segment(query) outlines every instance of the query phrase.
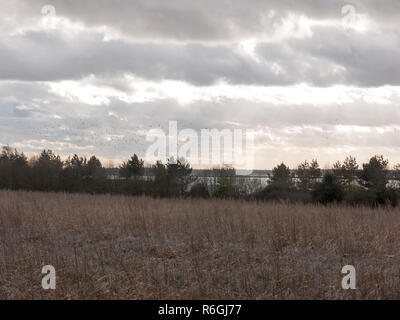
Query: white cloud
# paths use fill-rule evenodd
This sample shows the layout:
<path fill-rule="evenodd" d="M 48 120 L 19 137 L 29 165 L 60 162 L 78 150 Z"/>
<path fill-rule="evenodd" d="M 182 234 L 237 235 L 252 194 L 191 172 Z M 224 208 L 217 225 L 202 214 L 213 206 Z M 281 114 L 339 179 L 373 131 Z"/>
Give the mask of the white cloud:
<path fill-rule="evenodd" d="M 358 20 L 348 29 L 343 27 L 341 9 L 346 1 L 281 0 L 263 1 L 230 0 L 226 1 L 146 0 L 123 1 L 89 0 L 82 2 L 52 0 L 57 15 L 45 18 L 41 12 L 43 6 L 49 4 L 44 0 L 2 0 L 0 6 L 0 143 L 13 145 L 27 152 L 33 152 L 45 147 L 64 153 L 94 153 L 103 158 L 121 159 L 135 152 L 144 154 L 146 148 L 145 135 L 150 128 L 165 128 L 169 120 L 177 120 L 182 128 L 251 128 L 257 131 L 257 168 L 270 167 L 280 160 L 293 165 L 301 159 L 316 157 L 324 163 L 351 153 L 363 158 L 379 152 L 399 161 L 400 95 L 399 32 L 397 26 L 400 16 L 400 1 L 353 0 Z"/>
<path fill-rule="evenodd" d="M 119 79 L 125 84 L 119 89 L 112 87 L 113 79 L 108 83 L 106 79 L 99 79 L 93 76 L 77 81 L 48 82 L 52 93 L 57 94 L 73 102 L 84 103 L 91 105 L 110 105 L 110 99 L 114 98 L 127 103 L 136 103 L 154 101 L 166 99 L 173 99 L 184 105 L 198 101 L 217 102 L 228 100 L 240 100 L 252 102 L 264 102 L 276 105 L 325 105 L 336 104 L 340 105 L 358 102 L 368 104 L 392 104 L 400 101 L 400 86 L 388 86 L 373 88 L 363 88 L 347 86 L 315 87 L 305 84 L 277 87 L 269 87 L 250 85 L 232 85 L 225 82 L 209 86 L 195 86 L 182 81 L 165 80 L 156 82 L 142 79 L 127 74 Z"/>

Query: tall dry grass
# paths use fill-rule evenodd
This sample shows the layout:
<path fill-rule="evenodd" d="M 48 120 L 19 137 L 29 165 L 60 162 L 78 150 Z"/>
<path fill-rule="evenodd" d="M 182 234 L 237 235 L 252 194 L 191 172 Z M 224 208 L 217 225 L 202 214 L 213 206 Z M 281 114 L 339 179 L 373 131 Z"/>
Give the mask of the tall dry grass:
<path fill-rule="evenodd" d="M 101 195 L 74 195 L 0 191 L 0 299 L 251 299 L 315 299 L 370 298 L 387 299 L 400 297 L 400 209 L 378 209 L 279 204 L 221 200 L 168 200 Z M 49 264 L 54 265 L 57 272 L 57 289 L 45 291 L 41 287 L 41 267 Z M 342 267 L 348 264 L 354 265 L 357 271 L 357 290 L 345 290 L 341 289 Z"/>

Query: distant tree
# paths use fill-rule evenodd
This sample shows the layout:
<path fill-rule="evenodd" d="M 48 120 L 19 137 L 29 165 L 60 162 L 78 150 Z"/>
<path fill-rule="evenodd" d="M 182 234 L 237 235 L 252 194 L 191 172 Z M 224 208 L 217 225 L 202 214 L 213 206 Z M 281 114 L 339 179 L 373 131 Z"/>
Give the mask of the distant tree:
<path fill-rule="evenodd" d="M 40 155 L 38 159 L 38 163 L 46 165 L 55 166 L 58 168 L 63 165 L 60 157 L 59 155 L 55 155 L 53 151 L 51 150 L 43 150 Z"/>
<path fill-rule="evenodd" d="M 159 196 L 169 196 L 178 197 L 186 194 L 189 190 L 189 185 L 192 180 L 191 175 L 192 170 L 189 163 L 184 159 L 179 159 L 175 161 L 172 157 L 165 165 L 161 161 L 157 161 L 156 164 L 152 166 L 152 171 L 154 175 L 154 186 L 155 194 Z"/>
<path fill-rule="evenodd" d="M 123 162 L 121 166 L 119 166 L 119 176 L 124 178 L 127 179 L 131 177 L 128 167 L 128 166 L 127 162 Z"/>
<path fill-rule="evenodd" d="M 357 177 L 357 172 L 359 167 L 355 158 L 356 157 L 348 156 L 344 161 L 342 165 L 338 160 L 333 166 L 333 174 L 337 176 L 342 183 L 347 187 L 350 186 Z"/>
<path fill-rule="evenodd" d="M 319 179 L 321 175 L 321 171 L 318 164 L 317 160 L 313 159 L 310 164 L 307 160 L 300 164 L 297 169 L 297 177 L 299 181 L 298 185 L 300 189 L 305 191 L 310 190 L 315 182 Z"/>
<path fill-rule="evenodd" d="M 307 160 L 305 160 L 305 161 L 299 164 L 297 168 L 296 174 L 298 181 L 298 185 L 299 189 L 306 190 L 310 189 L 311 183 L 309 172 L 309 164 Z"/>
<path fill-rule="evenodd" d="M 280 164 L 272 169 L 272 173 L 269 177 L 270 183 L 275 184 L 273 183 L 278 183 L 289 188 L 293 185 L 293 182 L 292 175 L 289 168 L 283 163 Z"/>
<path fill-rule="evenodd" d="M 400 163 L 393 166 L 393 178 L 397 180 L 400 180 Z"/>
<path fill-rule="evenodd" d="M 74 169 L 81 170 L 86 166 L 87 161 L 86 157 L 80 157 L 76 154 L 74 154 L 72 158 L 68 158 L 66 162 L 66 166 Z"/>
<path fill-rule="evenodd" d="M 332 174 L 336 176 L 341 183 L 342 181 L 344 185 L 343 172 L 343 166 L 340 161 L 336 161 L 333 165 L 332 168 Z"/>
<path fill-rule="evenodd" d="M 283 162 L 272 169 L 272 173 L 270 174 L 267 186 L 258 191 L 256 191 L 255 196 L 257 199 L 264 200 L 287 200 L 290 198 L 289 193 L 293 191 L 293 178 L 289 168 Z"/>
<path fill-rule="evenodd" d="M 236 172 L 234 168 L 230 165 L 224 165 L 220 167 L 213 167 L 209 173 L 211 181 L 211 192 L 214 197 L 221 198 L 227 198 L 234 197 L 236 190 Z"/>
<path fill-rule="evenodd" d="M 28 187 L 28 170 L 29 170 L 27 158 L 23 153 L 19 153 L 16 149 L 12 149 L 12 148 L 8 146 L 3 146 L 0 155 L 0 187 L 10 189 L 19 189 Z"/>
<path fill-rule="evenodd" d="M 163 196 L 167 196 L 169 192 L 168 187 L 168 183 L 166 166 L 160 161 L 158 161 L 151 167 L 154 177 L 154 184 L 153 191 L 155 195 L 163 197 Z"/>
<path fill-rule="evenodd" d="M 59 182 L 61 173 L 63 168 L 63 162 L 59 155 L 55 155 L 52 150 L 43 150 L 38 158 L 32 158 L 30 162 L 32 169 L 32 185 L 34 189 L 44 191 L 57 191 L 60 186 Z"/>
<path fill-rule="evenodd" d="M 144 162 L 143 160 L 138 158 L 139 157 L 135 154 L 126 162 L 124 162 L 120 168 L 120 176 L 127 178 L 136 177 L 143 175 L 144 171 Z"/>
<path fill-rule="evenodd" d="M 395 207 L 398 203 L 398 194 L 397 190 L 387 186 L 388 182 L 388 160 L 381 155 L 376 155 L 370 159 L 368 163 L 363 163 L 363 169 L 360 176 L 362 186 L 367 187 L 369 192 L 373 195 L 374 201 L 373 205 L 385 205 L 389 204 Z"/>
<path fill-rule="evenodd" d="M 26 165 L 27 163 L 27 159 L 24 153 L 20 153 L 15 149 L 13 149 L 9 146 L 2 146 L 2 151 L 0 155 L 0 160 L 2 163 L 6 163 L 18 165 Z"/>
<path fill-rule="evenodd" d="M 388 167 L 388 160 L 383 158 L 383 155 L 376 155 L 370 159 L 368 163 L 364 163 L 362 171 L 360 177 L 362 185 L 370 189 L 376 189 L 374 190 L 385 188 L 388 181 L 387 171 Z"/>
<path fill-rule="evenodd" d="M 191 181 L 191 175 L 192 169 L 189 164 L 186 160 L 182 158 L 175 161 L 173 158 L 168 160 L 166 167 L 168 186 L 170 193 L 175 196 L 181 196 L 185 194 L 188 190 L 188 186 Z"/>
<path fill-rule="evenodd" d="M 312 191 L 312 197 L 314 201 L 319 202 L 325 204 L 332 202 L 339 202 L 343 200 L 345 195 L 344 189 L 338 178 L 335 174 L 329 172 L 324 175 L 322 182 L 318 182 L 314 184 Z"/>
<path fill-rule="evenodd" d="M 85 186 L 84 187 L 87 192 L 98 193 L 102 193 L 107 192 L 107 170 L 103 167 L 101 162 L 96 156 L 92 156 L 87 162 L 84 171 L 85 171 L 84 176 L 85 181 L 84 182 Z"/>
<path fill-rule="evenodd" d="M 103 167 L 100 160 L 97 157 L 93 156 L 89 159 L 89 160 L 86 165 L 86 173 L 88 177 L 94 178 L 99 177 L 104 175 L 104 172 Z"/>
<path fill-rule="evenodd" d="M 349 156 L 347 156 L 343 164 L 343 175 L 346 185 L 351 185 L 353 181 L 357 178 L 357 171 L 359 167 L 359 165 L 358 165 L 355 157 Z"/>
<path fill-rule="evenodd" d="M 333 165 L 332 167 L 334 171 L 340 172 L 341 169 L 342 171 L 342 165 L 340 161 L 336 161 Z"/>
<path fill-rule="evenodd" d="M 60 175 L 60 183 L 63 190 L 71 192 L 76 192 L 84 190 L 83 178 L 87 177 L 87 161 L 86 157 L 79 157 L 78 155 L 74 154 L 72 158 L 70 156 L 64 163 L 64 167 Z"/>
<path fill-rule="evenodd" d="M 321 171 L 318 163 L 316 159 L 313 159 L 310 164 L 310 175 L 313 182 L 317 181 L 321 176 Z"/>

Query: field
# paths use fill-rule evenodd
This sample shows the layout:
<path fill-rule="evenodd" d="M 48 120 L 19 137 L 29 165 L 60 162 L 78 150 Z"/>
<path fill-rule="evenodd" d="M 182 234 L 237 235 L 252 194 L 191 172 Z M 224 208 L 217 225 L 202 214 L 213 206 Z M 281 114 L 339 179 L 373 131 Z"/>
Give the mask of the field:
<path fill-rule="evenodd" d="M 160 199 L 103 195 L 61 194 L 0 191 L 0 299 L 385 299 L 400 298 L 400 209 L 385 209 L 355 208 L 335 206 L 295 205 L 224 200 Z M 44 265 L 53 265 L 57 273 L 57 290 L 43 290 L 41 284 L 43 275 L 41 271 Z M 349 264 L 356 268 L 357 290 L 343 290 L 341 268 Z"/>

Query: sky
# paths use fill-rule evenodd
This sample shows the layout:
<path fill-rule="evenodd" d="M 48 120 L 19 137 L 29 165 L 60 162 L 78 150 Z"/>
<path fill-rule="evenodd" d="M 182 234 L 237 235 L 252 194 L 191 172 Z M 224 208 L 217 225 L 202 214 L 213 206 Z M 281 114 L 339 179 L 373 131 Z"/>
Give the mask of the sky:
<path fill-rule="evenodd" d="M 118 164 L 134 153 L 144 156 L 149 145 L 146 136 L 150 130 L 159 128 L 168 132 L 169 121 L 177 121 L 179 129 L 191 128 L 197 132 L 206 128 L 255 131 L 255 169 L 269 169 L 283 161 L 292 168 L 304 160 L 318 159 L 321 167 L 327 167 L 349 155 L 355 156 L 360 164 L 376 154 L 383 154 L 393 165 L 400 162 L 400 0 L 355 0 L 351 1 L 321 0 L 211 0 L 194 1 L 182 0 L 134 0 L 130 1 L 86 0 L 0 0 L 0 145 L 9 145 L 29 155 L 50 148 L 64 157 L 74 153 L 89 156 L 95 154 L 104 161 Z"/>

